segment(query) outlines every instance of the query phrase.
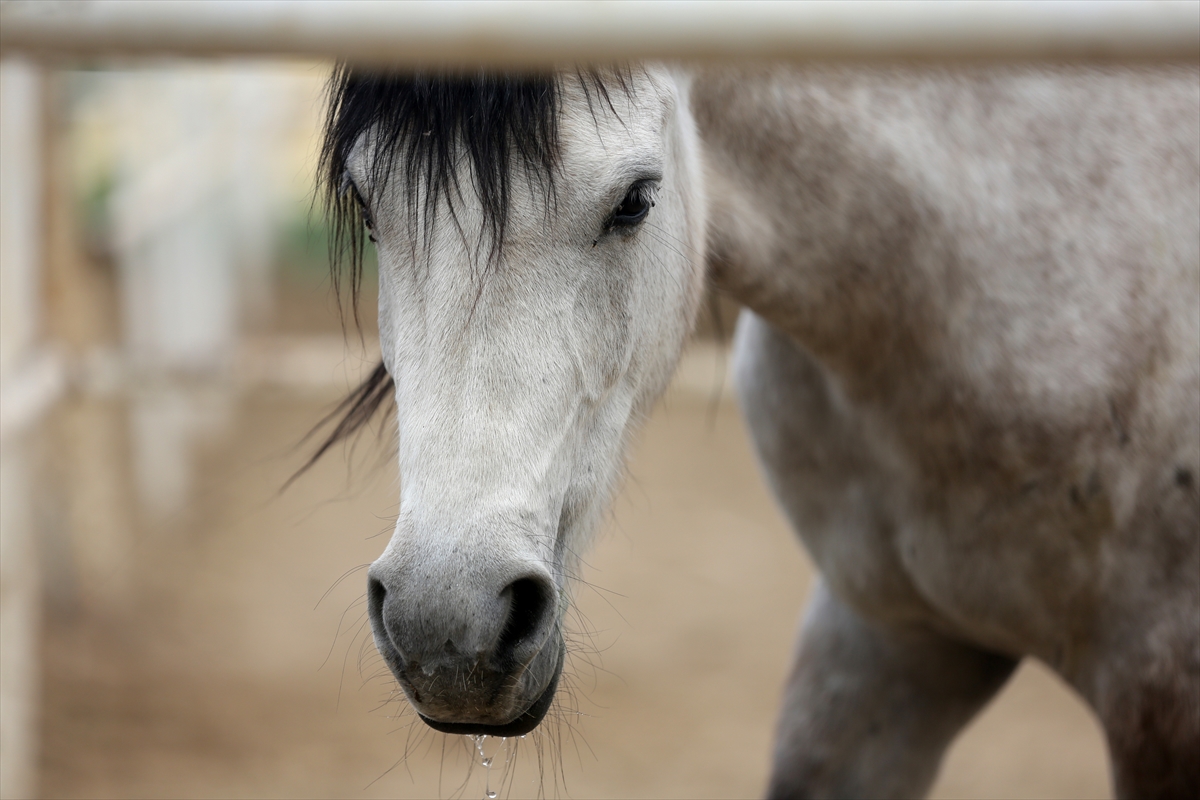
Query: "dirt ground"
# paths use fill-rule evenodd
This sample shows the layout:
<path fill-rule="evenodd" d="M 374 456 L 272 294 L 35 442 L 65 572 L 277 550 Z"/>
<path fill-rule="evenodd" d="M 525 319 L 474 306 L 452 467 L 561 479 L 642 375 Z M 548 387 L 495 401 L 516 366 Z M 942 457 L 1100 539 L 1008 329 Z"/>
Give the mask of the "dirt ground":
<path fill-rule="evenodd" d="M 590 559 L 573 622 L 578 639 L 566 691 L 552 721 L 521 741 L 484 743 L 497 756 L 490 772 L 475 762 L 469 740 L 429 732 L 395 697 L 365 627 L 363 568 L 383 549 L 396 505 L 395 467 L 364 443 L 353 460 L 336 452 L 280 496 L 276 492 L 303 456 L 291 447 L 335 398 L 317 391 L 256 390 L 231 400 L 222 431 L 211 433 L 200 449 L 192 503 L 159 522 L 142 521 L 128 550 L 120 591 L 63 588 L 47 619 L 41 790 L 46 797 L 482 797 L 487 787 L 513 797 L 755 797 L 765 786 L 772 728 L 796 624 L 814 572 L 765 491 L 729 392 L 714 401 L 714 366 L 704 351 L 692 358 L 633 449 L 628 481 Z M 1091 712 L 1045 668 L 1029 663 L 954 745 L 933 793 L 936 798 L 1105 798 L 1110 792 L 1102 738 Z M 80 581 L 65 566 L 47 580 Z"/>

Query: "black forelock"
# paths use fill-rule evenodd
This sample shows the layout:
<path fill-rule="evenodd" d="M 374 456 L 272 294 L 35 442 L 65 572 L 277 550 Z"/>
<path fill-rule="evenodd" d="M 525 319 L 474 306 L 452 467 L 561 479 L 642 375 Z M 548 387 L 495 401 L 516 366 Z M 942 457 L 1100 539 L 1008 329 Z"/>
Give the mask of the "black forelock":
<path fill-rule="evenodd" d="M 445 202 L 451 216 L 465 188 L 458 172 L 464 153 L 471 172 L 469 179 L 483 209 L 483 228 L 478 234 L 490 240 L 489 260 L 501 252 L 508 220 L 514 161 L 524 168 L 527 179 L 541 189 L 548 203 L 553 198 L 559 154 L 559 120 L 562 74 L 508 74 L 492 70 L 423 72 L 372 72 L 340 64 L 333 72 L 318 171 L 331 229 L 331 264 L 335 289 L 349 279 L 352 303 L 360 286 L 364 243 L 363 218 L 355 189 L 370 208 L 387 185 L 403 199 L 411 235 L 416 235 L 418 218 L 426 236 L 433 228 L 440 202 Z M 627 69 L 574 71 L 594 116 L 593 98 L 613 109 L 606 81 L 615 81 L 627 94 L 630 90 Z M 363 136 L 370 131 L 366 163 L 370 165 L 365 187 L 348 184 L 347 158 Z"/>

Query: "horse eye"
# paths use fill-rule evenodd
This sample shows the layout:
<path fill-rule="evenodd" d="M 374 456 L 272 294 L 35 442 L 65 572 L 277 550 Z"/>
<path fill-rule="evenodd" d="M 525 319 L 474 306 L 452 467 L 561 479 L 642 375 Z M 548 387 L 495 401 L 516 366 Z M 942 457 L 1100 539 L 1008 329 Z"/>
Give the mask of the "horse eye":
<path fill-rule="evenodd" d="M 650 187 L 644 183 L 638 183 L 631 187 L 624 198 L 614 211 L 611 220 L 611 225 L 629 227 L 641 222 L 654 204 L 650 195 Z"/>

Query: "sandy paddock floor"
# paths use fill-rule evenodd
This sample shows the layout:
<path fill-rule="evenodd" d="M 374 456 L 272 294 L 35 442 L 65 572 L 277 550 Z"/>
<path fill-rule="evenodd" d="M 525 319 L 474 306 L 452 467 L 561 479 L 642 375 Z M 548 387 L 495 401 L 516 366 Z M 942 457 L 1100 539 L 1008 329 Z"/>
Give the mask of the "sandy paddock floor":
<path fill-rule="evenodd" d="M 47 797 L 483 797 L 486 783 L 511 797 L 754 797 L 764 790 L 772 728 L 793 632 L 814 576 L 810 565 L 768 497 L 729 393 L 714 404 L 712 363 L 694 355 L 635 446 L 624 491 L 590 559 L 574 619 L 578 643 L 569 668 L 569 688 L 552 723 L 516 743 L 486 742 L 497 763 L 489 773 L 473 759 L 470 742 L 429 732 L 396 699 L 364 626 L 362 568 L 382 550 L 395 508 L 395 470 L 364 446 L 349 478 L 345 453 L 335 453 L 280 497 L 275 492 L 302 457 L 290 448 L 334 398 L 330 395 L 259 390 L 234 401 L 225 432 L 213 434 L 201 449 L 194 503 L 159 524 L 139 523 L 120 588 L 72 588 L 69 568 L 47 626 L 42 791 Z M 1045 668 L 1027 663 L 998 699 L 976 720 L 950 753 L 933 794 L 937 797 L 1105 797 L 1110 792 L 1102 740 L 1091 712 Z M 120 424 L 120 407 L 67 413 L 107 413 Z"/>

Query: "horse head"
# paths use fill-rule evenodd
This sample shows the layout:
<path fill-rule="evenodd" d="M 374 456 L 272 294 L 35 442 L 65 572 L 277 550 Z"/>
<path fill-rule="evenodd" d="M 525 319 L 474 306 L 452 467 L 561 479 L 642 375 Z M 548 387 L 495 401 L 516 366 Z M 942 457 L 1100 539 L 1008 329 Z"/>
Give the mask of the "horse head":
<path fill-rule="evenodd" d="M 535 728 L 550 707 L 565 660 L 563 621 L 579 559 L 620 478 L 626 443 L 638 422 L 665 388 L 696 314 L 703 282 L 704 211 L 696 134 L 686 104 L 686 85 L 667 72 L 651 69 L 563 72 L 552 75 L 510 76 L 493 73 L 369 74 L 342 67 L 334 75 L 321 170 L 338 230 L 348 245 L 352 281 L 360 276 L 361 224 L 378 250 L 382 367 L 350 401 L 348 415 L 334 436 L 344 435 L 394 391 L 401 484 L 398 518 L 388 546 L 368 571 L 368 610 L 376 645 L 410 702 L 428 724 L 444 732 L 512 736 Z"/>

